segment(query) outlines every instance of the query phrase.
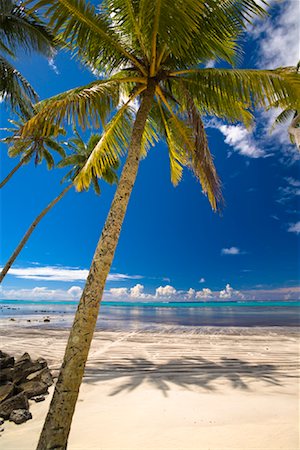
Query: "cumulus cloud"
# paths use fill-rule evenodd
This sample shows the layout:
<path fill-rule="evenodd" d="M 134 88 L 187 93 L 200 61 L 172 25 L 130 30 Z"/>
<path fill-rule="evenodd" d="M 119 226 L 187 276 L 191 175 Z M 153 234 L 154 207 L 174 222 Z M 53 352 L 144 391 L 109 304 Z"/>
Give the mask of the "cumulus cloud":
<path fill-rule="evenodd" d="M 49 266 L 34 266 L 36 267 L 14 268 L 10 268 L 9 274 L 21 279 L 35 280 L 46 281 L 61 281 L 66 282 L 81 281 L 85 281 L 88 275 L 88 269 L 82 269 L 69 267 Z M 118 273 L 113 273 L 108 275 L 108 281 L 124 281 L 132 279 L 140 279 L 143 277 L 139 275 L 130 275 Z"/>
<path fill-rule="evenodd" d="M 205 282 L 205 278 L 203 277 L 202 276 L 199 280 L 199 283 L 204 283 Z"/>
<path fill-rule="evenodd" d="M 224 290 L 221 290 L 219 294 L 219 297 L 223 299 L 230 299 L 238 297 L 239 298 L 244 298 L 244 296 L 240 291 L 236 290 L 233 289 L 230 285 L 231 284 L 227 284 Z"/>
<path fill-rule="evenodd" d="M 274 68 L 282 66 L 295 66 L 299 59 L 299 5 L 297 1 L 293 0 L 286 0 L 283 2 L 272 2 L 278 9 L 278 13 L 275 18 L 271 18 L 255 23 L 255 26 L 249 30 L 253 37 L 258 40 L 259 48 L 257 66 L 263 68 Z"/>
<path fill-rule="evenodd" d="M 177 291 L 176 290 L 173 286 L 169 285 L 165 285 L 167 286 L 162 286 L 158 287 L 155 292 L 155 297 L 170 297 L 176 295 Z"/>
<path fill-rule="evenodd" d="M 136 284 L 135 286 L 130 289 L 130 297 L 135 298 L 141 298 L 145 297 L 144 290 L 144 286 L 140 284 Z"/>
<path fill-rule="evenodd" d="M 213 296 L 213 292 L 208 288 L 204 288 L 200 291 L 197 291 L 195 296 L 197 300 L 198 299 L 205 299 L 212 298 Z"/>
<path fill-rule="evenodd" d="M 288 232 L 292 232 L 298 234 L 300 234 L 300 221 L 296 222 L 298 223 L 290 224 L 290 225 L 288 229 Z"/>
<path fill-rule="evenodd" d="M 229 248 L 224 248 L 221 250 L 221 254 L 224 255 L 238 255 L 242 254 L 241 250 L 238 248 L 233 246 Z"/>
<path fill-rule="evenodd" d="M 59 289 L 50 289 L 46 287 L 37 287 L 26 289 L 16 289 L 2 288 L 0 285 L 0 298 L 4 299 L 21 300 L 30 300 L 34 301 L 43 300 L 52 300 L 56 301 L 63 300 L 65 301 L 70 300 L 79 300 L 82 290 L 79 286 L 73 286 L 67 290 Z"/>
<path fill-rule="evenodd" d="M 257 285 L 256 289 L 246 290 L 242 292 L 234 289 L 228 283 L 224 289 L 219 291 L 213 291 L 207 287 L 197 291 L 191 288 L 186 291 L 177 290 L 171 286 L 161 286 L 156 289 L 154 293 L 146 293 L 143 285 L 138 284 L 130 288 L 120 287 L 122 288 L 112 288 L 104 292 L 104 300 L 133 301 L 137 300 L 154 302 L 165 301 L 181 301 L 226 300 L 230 299 L 235 300 L 272 300 L 299 299 L 300 291 L 300 287 L 283 288 L 273 289 L 263 289 Z M 79 300 L 82 293 L 81 287 L 74 285 L 67 290 L 59 289 L 50 289 L 40 285 L 30 289 L 18 289 L 4 288 L 0 285 L 0 299 L 27 300 L 35 301 L 48 300 L 53 301 L 68 300 L 72 301 Z"/>
<path fill-rule="evenodd" d="M 127 297 L 128 295 L 128 289 L 126 288 L 111 288 L 110 290 L 109 288 L 109 293 L 114 297 L 120 298 L 123 297 Z"/>

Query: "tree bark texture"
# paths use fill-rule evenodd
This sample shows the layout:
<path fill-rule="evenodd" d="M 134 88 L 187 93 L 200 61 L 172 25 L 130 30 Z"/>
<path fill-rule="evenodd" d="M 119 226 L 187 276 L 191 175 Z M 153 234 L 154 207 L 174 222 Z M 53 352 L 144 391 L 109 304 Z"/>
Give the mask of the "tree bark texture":
<path fill-rule="evenodd" d="M 71 188 L 74 184 L 70 184 L 39 214 L 33 222 L 12 254 L 3 268 L 0 274 L 0 285 L 3 280 L 5 276 L 23 248 L 27 242 L 31 235 L 34 230 L 43 217 L 58 203 L 61 199 Z"/>
<path fill-rule="evenodd" d="M 0 189 L 7 183 L 18 169 L 23 165 L 24 161 L 21 159 L 19 162 L 4 179 L 0 184 Z"/>
<path fill-rule="evenodd" d="M 37 450 L 66 450 L 67 442 L 80 387 L 82 380 L 90 346 L 95 328 L 105 283 L 110 270 L 132 189 L 135 182 L 139 166 L 142 138 L 148 114 L 151 108 L 156 84 L 150 82 L 148 88 L 143 94 L 140 106 L 137 112 L 130 143 L 127 157 L 112 204 L 92 261 L 86 284 L 77 309 L 66 348 L 63 362 L 50 406 L 38 444 Z"/>

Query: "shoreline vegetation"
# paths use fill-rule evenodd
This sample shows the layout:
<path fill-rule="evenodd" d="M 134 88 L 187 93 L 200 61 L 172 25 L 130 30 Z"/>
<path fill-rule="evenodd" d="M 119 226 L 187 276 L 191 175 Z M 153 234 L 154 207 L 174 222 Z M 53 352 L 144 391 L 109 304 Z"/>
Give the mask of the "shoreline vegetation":
<path fill-rule="evenodd" d="M 67 449 L 105 450 L 136 449 L 193 450 L 201 448 L 220 449 L 297 449 L 299 444 L 298 438 L 299 350 L 299 332 L 296 328 L 274 327 L 237 328 L 233 327 L 163 327 L 159 330 L 96 331 L 85 372 Z M 22 326 L 17 320 L 7 326 L 0 322 L 2 351 L 10 352 L 20 356 L 26 351 L 34 358 L 45 357 L 55 378 L 58 374 L 68 334 L 68 330 L 42 328 L 33 327 L 29 329 Z M 6 450 L 30 450 L 35 447 L 49 404 L 51 395 L 43 402 L 30 405 L 33 419 L 21 425 L 5 422 L 5 430 L 1 434 L 1 443 Z"/>

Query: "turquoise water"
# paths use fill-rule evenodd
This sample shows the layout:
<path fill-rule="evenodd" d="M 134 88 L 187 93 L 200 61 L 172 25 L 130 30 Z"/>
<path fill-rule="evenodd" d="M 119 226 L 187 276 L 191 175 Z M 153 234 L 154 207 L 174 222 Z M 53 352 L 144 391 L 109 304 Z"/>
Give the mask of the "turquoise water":
<path fill-rule="evenodd" d="M 226 327 L 253 327 L 257 326 L 270 327 L 276 326 L 293 327 L 300 327 L 300 300 L 294 301 L 218 301 L 196 302 L 142 302 L 102 301 L 97 325 L 98 329 L 106 329 L 110 330 L 119 329 L 160 328 L 166 325 L 170 326 L 201 327 L 205 326 Z M 71 326 L 78 301 L 41 301 L 19 300 L 0 300 L 0 316 L 8 321 L 14 318 L 19 318 L 30 327 L 34 325 L 61 328 L 66 328 Z M 44 325 L 43 321 L 46 317 L 51 320 Z"/>
<path fill-rule="evenodd" d="M 102 306 L 119 307 L 129 307 L 134 308 L 138 307 L 165 308 L 204 308 L 247 307 L 300 307 L 300 300 L 282 301 L 214 301 L 192 302 L 143 302 L 109 301 L 101 301 Z M 46 300 L 42 301 L 26 300 L 0 300 L 0 305 L 16 305 L 20 306 L 31 305 L 44 305 L 42 306 L 51 305 L 77 305 L 79 301 L 52 301 Z"/>

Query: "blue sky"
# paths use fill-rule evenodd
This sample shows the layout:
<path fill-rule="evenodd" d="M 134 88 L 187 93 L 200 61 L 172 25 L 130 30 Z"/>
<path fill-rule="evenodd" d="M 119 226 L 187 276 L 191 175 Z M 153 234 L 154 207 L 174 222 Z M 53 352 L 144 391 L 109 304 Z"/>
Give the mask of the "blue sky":
<path fill-rule="evenodd" d="M 205 119 L 210 148 L 223 183 L 223 189 L 226 205 L 221 216 L 214 214 L 195 179 L 187 170 L 180 185 L 175 188 L 171 185 L 167 149 L 163 143 L 159 143 L 141 163 L 137 181 L 132 195 L 112 269 L 105 291 L 105 299 L 188 299 L 192 300 L 250 298 L 299 298 L 299 237 L 300 231 L 299 200 L 300 196 L 299 152 L 289 144 L 286 127 L 277 128 L 272 135 L 269 130 L 276 113 L 259 111 L 252 132 L 247 131 L 240 124 L 230 125 L 212 118 Z M 87 193 L 71 192 L 43 219 L 3 283 L 0 292 L 0 298 L 23 299 L 75 299 L 79 296 L 114 193 L 115 188 L 102 183 L 102 194 L 99 198 L 91 191 Z M 1 255 L 0 264 L 4 264 L 34 218 L 62 189 L 60 181 L 64 173 L 61 169 L 48 171 L 44 163 L 36 168 L 30 163 L 21 169 L 1 191 Z M 288 0 L 272 8 L 270 18 L 255 23 L 243 39 L 244 57 L 241 67 L 273 67 L 297 64 L 299 57 L 299 28 L 293 0 Z M 37 56 L 20 56 L 16 65 L 32 84 L 42 99 L 93 80 L 94 76 L 66 53 L 59 53 L 51 63 Z M 1 144 L 1 179 L 18 162 L 8 158 L 5 145 Z M 1 127 L 5 127 L 10 114 L 1 103 Z"/>

